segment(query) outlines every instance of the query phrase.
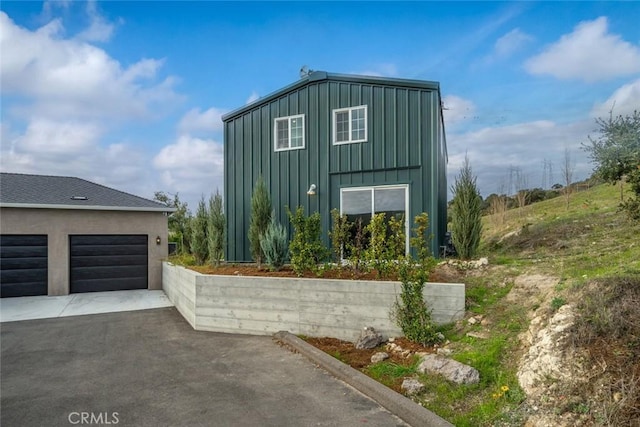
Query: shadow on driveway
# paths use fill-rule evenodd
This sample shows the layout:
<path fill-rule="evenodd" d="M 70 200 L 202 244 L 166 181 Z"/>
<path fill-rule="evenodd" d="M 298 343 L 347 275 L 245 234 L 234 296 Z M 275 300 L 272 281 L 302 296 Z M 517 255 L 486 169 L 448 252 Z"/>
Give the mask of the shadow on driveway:
<path fill-rule="evenodd" d="M 97 425 L 142 426 L 350 426 L 360 424 L 370 426 L 405 426 L 403 422 L 373 401 L 319 369 L 301 356 L 279 347 L 270 337 L 223 334 L 194 331 L 173 307 L 149 310 L 5 323 L 1 327 L 1 426 L 40 426 Z"/>

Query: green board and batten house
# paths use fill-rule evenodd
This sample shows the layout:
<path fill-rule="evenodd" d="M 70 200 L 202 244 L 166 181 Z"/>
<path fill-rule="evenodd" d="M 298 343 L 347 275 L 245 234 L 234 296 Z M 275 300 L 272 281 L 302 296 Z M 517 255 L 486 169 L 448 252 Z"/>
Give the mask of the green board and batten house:
<path fill-rule="evenodd" d="M 285 205 L 292 210 L 301 205 L 308 214 L 317 211 L 321 213 L 325 244 L 331 246 L 327 234 L 331 226 L 331 209 L 336 208 L 353 219 L 370 217 L 372 213 L 403 214 L 407 219 L 407 232 L 413 225 L 413 217 L 422 212 L 428 212 L 432 237 L 432 252 L 437 255 L 444 242 L 447 224 L 446 144 L 439 86 L 438 82 L 338 74 L 316 71 L 304 76 L 297 82 L 223 116 L 224 127 L 225 209 L 228 224 L 226 260 L 231 261 L 251 261 L 248 237 L 252 190 L 258 178 L 262 174 L 270 193 L 276 214 L 283 225 L 289 225 Z M 307 194 L 313 184 L 315 194 Z"/>

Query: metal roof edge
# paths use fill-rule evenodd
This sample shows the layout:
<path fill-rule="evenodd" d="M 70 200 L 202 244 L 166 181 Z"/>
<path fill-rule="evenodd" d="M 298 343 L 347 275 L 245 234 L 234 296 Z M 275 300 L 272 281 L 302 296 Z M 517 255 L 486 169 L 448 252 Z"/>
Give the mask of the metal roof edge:
<path fill-rule="evenodd" d="M 397 86 L 413 88 L 420 88 L 440 91 L 440 83 L 435 81 L 418 80 L 395 78 L 335 73 L 329 73 L 322 71 L 315 71 L 299 80 L 276 91 L 266 95 L 249 104 L 229 112 L 222 116 L 222 121 L 226 122 L 246 112 L 254 109 L 298 88 L 302 87 L 311 83 L 324 80 L 362 83 L 376 85 L 374 84 L 393 86 Z"/>
<path fill-rule="evenodd" d="M 111 206 L 81 205 L 44 204 L 28 203 L 0 203 L 0 208 L 14 208 L 37 209 L 56 209 L 79 210 L 115 211 L 136 212 L 155 212 L 172 213 L 177 211 L 177 208 L 165 207 L 154 208 L 148 207 L 133 207 Z"/>

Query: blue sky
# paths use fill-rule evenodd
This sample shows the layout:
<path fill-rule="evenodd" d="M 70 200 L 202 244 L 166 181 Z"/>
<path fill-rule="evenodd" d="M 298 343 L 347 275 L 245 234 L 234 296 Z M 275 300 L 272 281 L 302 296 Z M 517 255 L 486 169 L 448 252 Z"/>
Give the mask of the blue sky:
<path fill-rule="evenodd" d="M 509 170 L 520 170 L 530 188 L 562 182 L 561 169 L 568 149 L 575 180 L 586 178 L 593 169 L 580 146 L 595 129 L 594 117 L 606 116 L 614 104 L 614 114 L 627 114 L 640 107 L 640 2 L 231 2 L 156 2 L 150 1 L 60 2 L 4 1 L 0 5 L 1 171 L 77 176 L 150 198 L 156 190 L 180 194 L 193 211 L 199 197 L 223 189 L 223 158 L 221 115 L 298 80 L 300 67 L 305 64 L 314 70 L 440 81 L 444 104 L 449 157 L 449 186 L 459 171 L 466 152 L 483 196 L 496 192 L 508 192 Z"/>

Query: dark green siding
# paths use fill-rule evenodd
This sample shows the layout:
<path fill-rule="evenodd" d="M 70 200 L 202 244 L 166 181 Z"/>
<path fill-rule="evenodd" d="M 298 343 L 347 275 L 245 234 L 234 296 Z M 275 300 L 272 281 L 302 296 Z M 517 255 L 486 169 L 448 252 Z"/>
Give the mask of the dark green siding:
<path fill-rule="evenodd" d="M 327 246 L 329 242 L 326 232 L 330 227 L 330 209 L 340 208 L 340 188 L 397 184 L 409 184 L 411 218 L 424 210 L 429 214 L 435 238 L 432 249 L 436 254 L 446 231 L 446 154 L 438 88 L 435 84 L 423 85 L 393 84 L 392 79 L 344 79 L 328 77 L 299 83 L 225 117 L 225 206 L 228 224 L 227 261 L 250 261 L 247 231 L 249 226 L 251 193 L 259 174 L 264 177 L 272 198 L 277 216 L 283 225 L 289 225 L 285 205 L 294 210 L 299 204 L 308 212 L 320 211 Z M 332 145 L 332 109 L 368 105 L 368 142 L 339 145 Z M 305 149 L 274 152 L 274 118 L 305 114 Z M 317 184 L 317 195 L 309 197 L 306 193 L 311 184 Z"/>

